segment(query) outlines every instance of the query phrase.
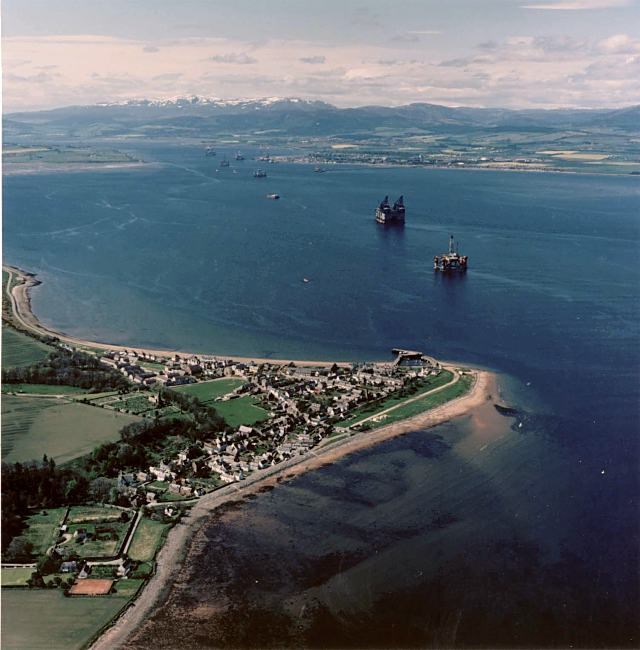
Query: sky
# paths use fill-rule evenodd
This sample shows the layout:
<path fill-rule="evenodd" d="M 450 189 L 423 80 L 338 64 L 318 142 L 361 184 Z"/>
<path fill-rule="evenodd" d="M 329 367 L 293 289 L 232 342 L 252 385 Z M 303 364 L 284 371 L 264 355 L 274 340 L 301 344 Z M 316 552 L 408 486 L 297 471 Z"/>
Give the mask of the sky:
<path fill-rule="evenodd" d="M 195 95 L 228 99 L 287 97 L 322 100 L 342 107 L 376 104 L 388 106 L 425 102 L 447 105 L 517 108 L 612 108 L 640 104 L 640 0 L 69 0 L 2 0 L 2 37 L 3 111 L 8 112 L 146 98 L 159 99 Z"/>

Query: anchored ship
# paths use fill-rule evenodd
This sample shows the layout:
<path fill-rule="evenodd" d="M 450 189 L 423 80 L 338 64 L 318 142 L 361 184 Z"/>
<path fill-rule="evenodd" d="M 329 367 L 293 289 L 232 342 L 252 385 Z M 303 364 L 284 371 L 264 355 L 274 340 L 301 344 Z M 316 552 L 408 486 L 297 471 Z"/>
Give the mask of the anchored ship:
<path fill-rule="evenodd" d="M 434 256 L 434 271 L 441 271 L 445 272 L 452 271 L 460 271 L 465 272 L 467 269 L 468 261 L 468 257 L 459 255 L 458 246 L 452 234 L 449 241 L 449 251 L 439 256 Z"/>
<path fill-rule="evenodd" d="M 383 224 L 404 224 L 405 220 L 405 207 L 403 201 L 403 196 L 400 196 L 395 203 L 391 206 L 388 200 L 388 196 L 386 196 L 376 209 L 375 216 L 377 222 Z"/>

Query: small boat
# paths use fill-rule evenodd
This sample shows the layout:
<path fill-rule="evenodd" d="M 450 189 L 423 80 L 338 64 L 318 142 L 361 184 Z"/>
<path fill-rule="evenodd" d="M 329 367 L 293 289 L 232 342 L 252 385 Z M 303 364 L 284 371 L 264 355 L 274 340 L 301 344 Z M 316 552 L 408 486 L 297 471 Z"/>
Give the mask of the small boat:
<path fill-rule="evenodd" d="M 267 194 L 266 197 L 270 199 L 274 199 L 275 200 L 280 198 L 280 195 L 276 193 L 270 193 L 272 194 Z"/>
<path fill-rule="evenodd" d="M 214 148 L 210 146 L 208 146 L 205 151 L 205 155 L 208 156 L 216 156 L 216 152 Z"/>
<path fill-rule="evenodd" d="M 244 156 L 239 152 L 238 152 L 235 157 L 236 162 L 237 161 L 241 161 L 244 160 Z"/>
<path fill-rule="evenodd" d="M 303 283 L 308 283 L 310 282 L 309 278 L 305 277 L 303 279 Z"/>
<path fill-rule="evenodd" d="M 267 177 L 267 173 L 264 170 L 260 169 L 256 169 L 253 174 L 254 178 L 265 178 Z"/>
<path fill-rule="evenodd" d="M 320 167 L 315 167 L 314 170 L 315 173 L 325 173 L 323 172 L 327 171 Z"/>
<path fill-rule="evenodd" d="M 230 165 L 229 161 L 226 158 L 220 161 L 220 167 L 223 168 L 228 168 Z"/>

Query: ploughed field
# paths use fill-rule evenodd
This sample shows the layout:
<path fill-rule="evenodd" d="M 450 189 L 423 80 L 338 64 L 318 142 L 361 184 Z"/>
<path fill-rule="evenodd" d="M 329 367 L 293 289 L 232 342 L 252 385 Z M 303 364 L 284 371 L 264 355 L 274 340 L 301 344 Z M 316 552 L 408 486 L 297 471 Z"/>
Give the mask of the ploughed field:
<path fill-rule="evenodd" d="M 40 460 L 44 453 L 55 459 L 57 463 L 65 462 L 86 454 L 102 443 L 118 439 L 120 429 L 131 422 L 138 421 L 137 417 L 105 409 L 95 408 L 79 403 L 60 400 L 54 397 L 50 398 L 3 395 L 2 404 L 2 460 L 8 462 L 19 462 L 35 459 Z"/>

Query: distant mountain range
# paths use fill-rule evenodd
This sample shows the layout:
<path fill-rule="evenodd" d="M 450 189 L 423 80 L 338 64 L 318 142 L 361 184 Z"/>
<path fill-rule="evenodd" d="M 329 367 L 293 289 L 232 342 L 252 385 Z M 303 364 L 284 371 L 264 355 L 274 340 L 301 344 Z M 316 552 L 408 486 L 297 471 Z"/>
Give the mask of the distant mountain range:
<path fill-rule="evenodd" d="M 602 109 L 592 110 L 558 109 L 551 110 L 533 109 L 517 110 L 486 108 L 455 108 L 425 103 L 417 103 L 396 107 L 366 106 L 355 108 L 338 108 L 327 103 L 293 98 L 268 98 L 253 100 L 221 100 L 194 96 L 160 100 L 132 100 L 88 106 L 74 106 L 42 111 L 5 114 L 4 123 L 5 138 L 21 135 L 51 134 L 79 136 L 167 135 L 207 137 L 222 133 L 247 133 L 271 131 L 276 136 L 351 136 L 385 134 L 395 131 L 405 133 L 459 133 L 467 131 L 505 131 L 546 132 L 571 129 L 590 131 L 599 129 L 638 132 L 640 128 L 640 105 L 621 109 Z"/>

